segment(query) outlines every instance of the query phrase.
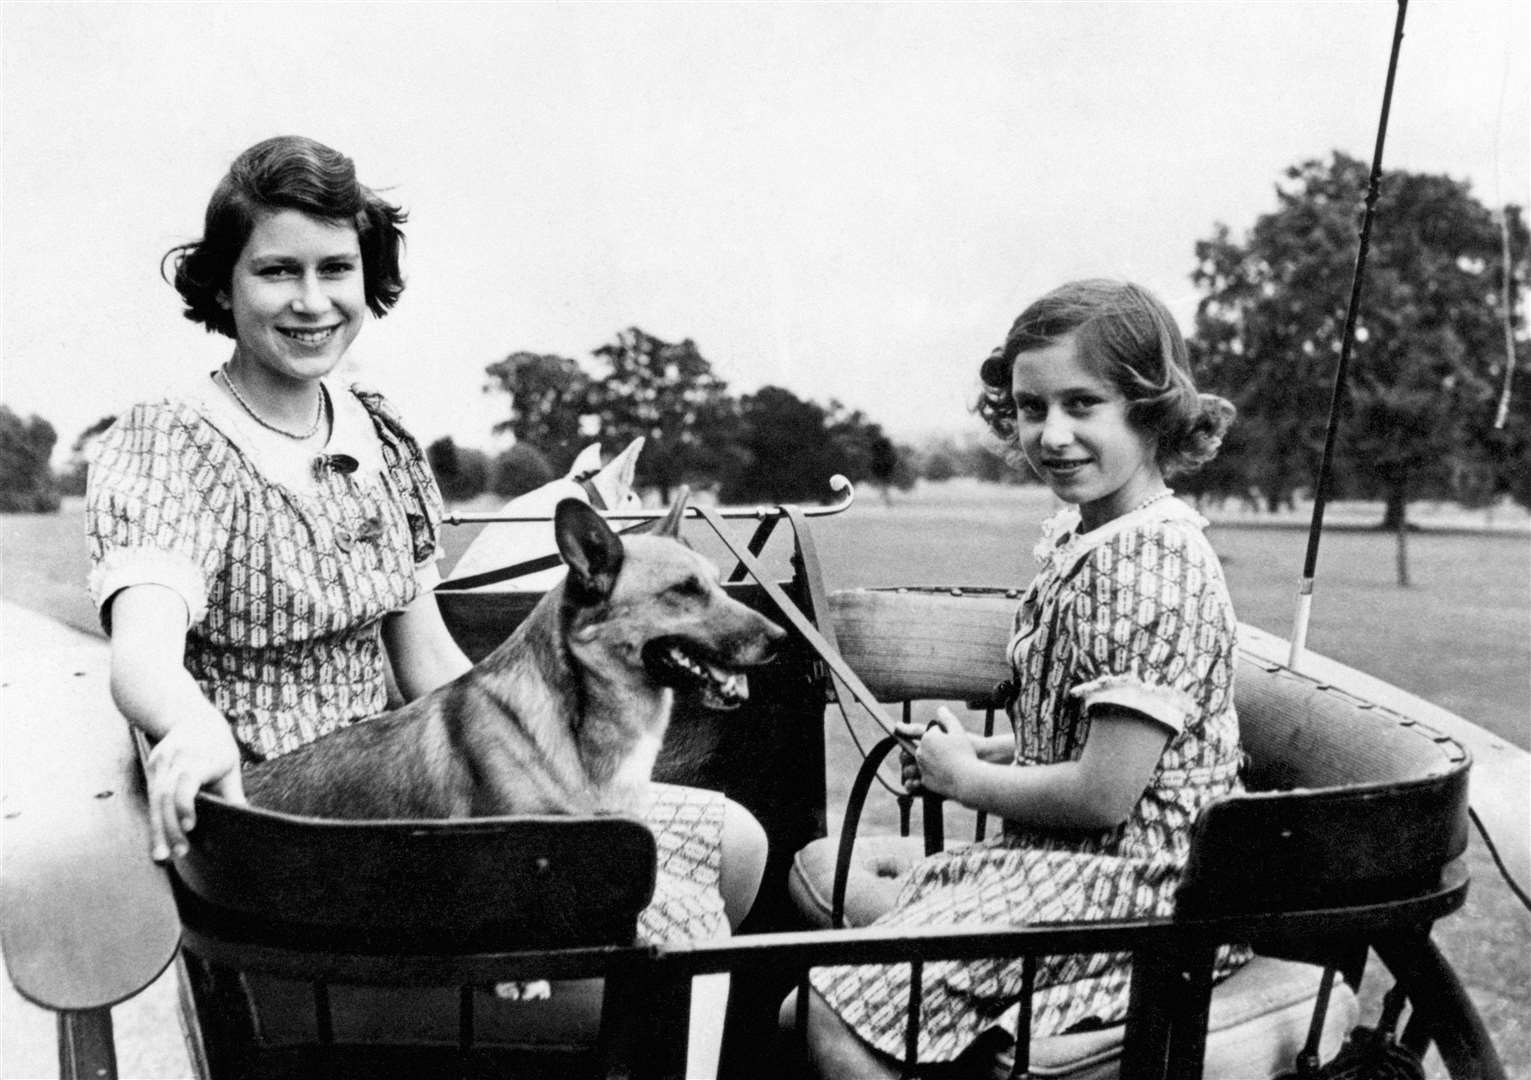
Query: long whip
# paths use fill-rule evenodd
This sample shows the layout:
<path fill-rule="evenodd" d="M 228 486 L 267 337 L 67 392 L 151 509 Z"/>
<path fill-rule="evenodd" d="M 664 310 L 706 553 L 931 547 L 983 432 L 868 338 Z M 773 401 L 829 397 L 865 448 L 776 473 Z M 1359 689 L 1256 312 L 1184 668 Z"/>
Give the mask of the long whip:
<path fill-rule="evenodd" d="M 1324 447 L 1318 474 L 1305 558 L 1298 592 L 1289 660 L 1289 666 L 1295 669 L 1299 666 L 1305 647 L 1310 616 L 1319 545 L 1332 476 L 1333 460 L 1339 421 L 1339 410 L 1345 387 L 1363 285 L 1372 224 L 1382 176 L 1382 159 L 1397 67 L 1403 36 L 1408 0 L 1397 0 L 1397 14 L 1370 174 L 1349 301 L 1342 333 L 1340 355 L 1334 377 Z"/>

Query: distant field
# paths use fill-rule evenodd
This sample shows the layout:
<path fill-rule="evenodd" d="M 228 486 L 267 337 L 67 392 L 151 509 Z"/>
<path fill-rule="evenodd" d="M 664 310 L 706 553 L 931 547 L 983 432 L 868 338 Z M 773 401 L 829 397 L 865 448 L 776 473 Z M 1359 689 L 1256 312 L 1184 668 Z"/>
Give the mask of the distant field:
<path fill-rule="evenodd" d="M 1523 531 L 1504 533 L 1430 527 L 1410 538 L 1413 587 L 1394 586 L 1394 542 L 1391 535 L 1356 529 L 1353 523 L 1376 519 L 1372 508 L 1343 505 L 1333 510 L 1321 550 L 1309 646 L 1446 707 L 1524 747 L 1531 747 L 1531 541 Z M 1044 490 L 954 483 L 896 496 L 891 508 L 869 492 L 843 515 L 815 520 L 814 531 L 829 588 L 898 584 L 1019 585 L 1029 580 L 1038 525 L 1050 510 L 1050 497 Z M 57 515 L 0 516 L 0 596 L 90 632 L 98 632 L 94 613 L 83 591 L 85 560 L 79 504 L 73 500 Z M 1305 529 L 1234 516 L 1210 534 L 1223 559 L 1236 607 L 1242 620 L 1287 637 L 1306 536 Z M 445 543 L 452 558 L 465 546 L 472 530 L 450 528 Z M 1421 510 L 1419 520 L 1482 526 L 1483 516 L 1449 519 Z"/>

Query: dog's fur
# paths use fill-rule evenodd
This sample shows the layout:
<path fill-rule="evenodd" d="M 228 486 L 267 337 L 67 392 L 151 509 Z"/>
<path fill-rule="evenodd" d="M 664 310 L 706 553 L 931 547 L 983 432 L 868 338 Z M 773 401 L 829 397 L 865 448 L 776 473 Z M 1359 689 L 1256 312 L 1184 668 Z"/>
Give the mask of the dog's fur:
<path fill-rule="evenodd" d="M 555 535 L 568 570 L 507 641 L 465 675 L 398 710 L 349 727 L 245 772 L 245 791 L 253 804 L 288 812 L 335 818 L 441 818 L 536 813 L 643 813 L 653 765 L 671 715 L 676 688 L 699 691 L 710 704 L 727 707 L 747 695 L 742 671 L 766 661 L 784 633 L 777 625 L 726 594 L 715 566 L 677 539 L 684 498 L 654 534 L 618 537 L 596 511 L 572 498 L 555 508 Z"/>

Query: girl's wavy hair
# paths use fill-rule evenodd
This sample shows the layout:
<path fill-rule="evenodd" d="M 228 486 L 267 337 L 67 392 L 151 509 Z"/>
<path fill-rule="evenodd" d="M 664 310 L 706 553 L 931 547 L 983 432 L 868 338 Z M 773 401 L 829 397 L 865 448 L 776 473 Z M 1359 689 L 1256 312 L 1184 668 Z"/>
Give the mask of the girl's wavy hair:
<path fill-rule="evenodd" d="M 981 393 L 974 407 L 994 435 L 1010 448 L 1017 448 L 1017 409 L 1012 396 L 1012 370 L 1017 356 L 1074 335 L 1080 359 L 1117 387 L 1127 400 L 1131 423 L 1157 437 L 1158 462 L 1167 477 L 1193 471 L 1214 457 L 1235 414 L 1234 405 L 1219 396 L 1198 393 L 1190 368 L 1186 344 L 1170 312 L 1152 293 L 1132 283 L 1090 278 L 1065 284 L 1032 303 L 1015 321 L 1003 343 L 980 366 Z"/>
<path fill-rule="evenodd" d="M 202 239 L 171 248 L 161 260 L 161 275 L 172 283 L 186 303 L 185 317 L 232 339 L 237 335 L 232 313 L 218 302 L 230 289 L 232 270 L 259 219 L 272 213 L 289 208 L 328 222 L 353 225 L 358 233 L 367 307 L 380 318 L 398 301 L 405 287 L 400 262 L 407 213 L 384 200 L 357 180 L 354 163 L 350 158 L 314 140 L 299 136 L 279 136 L 259 142 L 239 155 L 215 189 L 207 206 Z M 174 265 L 173 278 L 166 275 L 166 263 Z"/>

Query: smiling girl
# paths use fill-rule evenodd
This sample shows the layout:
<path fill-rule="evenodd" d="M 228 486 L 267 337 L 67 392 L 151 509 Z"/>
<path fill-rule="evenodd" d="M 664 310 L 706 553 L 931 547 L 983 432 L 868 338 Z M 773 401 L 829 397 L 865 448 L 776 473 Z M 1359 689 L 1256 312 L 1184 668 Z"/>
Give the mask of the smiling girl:
<path fill-rule="evenodd" d="M 1233 699 L 1235 621 L 1217 557 L 1201 533 L 1205 522 L 1169 490 L 1166 479 L 1211 460 L 1234 413 L 1228 401 L 1196 392 L 1182 336 L 1164 305 L 1138 285 L 1092 280 L 1069 283 L 1028 306 L 982 368 L 978 413 L 1068 506 L 1045 525 L 1036 553 L 1040 570 L 1023 597 L 1008 647 L 1016 690 L 1008 709 L 1014 732 L 987 738 L 969 734 L 945 708 L 930 729 L 900 728 L 919 745 L 904 761 L 904 782 L 1004 818 L 1001 836 L 927 857 L 913 865 L 879 927 L 946 926 L 973 921 L 1024 924 L 1170 914 L 1188 852 L 1190 825 L 1206 802 L 1239 788 L 1240 748 Z M 899 1076 L 909 984 L 908 966 L 821 968 L 813 973 L 807 1037 L 812 1061 L 822 1076 Z M 928 1064 L 988 1053 L 1008 1041 L 1022 979 L 1019 960 L 927 964 L 924 975 L 919 1060 Z M 1047 957 L 1038 966 L 1031 1033 L 1037 1037 L 1124 1018 L 1131 970 L 1121 955 Z M 1217 973 L 1226 976 L 1245 954 L 1225 949 Z"/>
<path fill-rule="evenodd" d="M 92 593 L 111 641 L 111 686 L 117 706 L 154 743 L 146 762 L 153 858 L 176 858 L 193 842 L 199 789 L 242 802 L 241 765 L 265 761 L 385 710 L 392 685 L 406 701 L 456 678 L 470 666 L 444 624 L 435 599 L 442 499 L 420 445 L 384 397 L 339 377 L 341 365 L 369 314 L 384 317 L 405 290 L 400 264 L 405 214 L 358 180 L 352 159 L 310 138 L 281 135 L 241 152 L 210 196 L 201 239 L 173 248 L 166 257 L 187 318 L 233 342 L 227 360 L 185 393 L 135 405 L 104 435 L 92 465 L 86 502 Z M 747 810 L 716 792 L 659 784 L 649 818 L 661 848 L 659 885 L 640 926 L 652 941 L 713 937 L 744 919 L 753 902 L 765 860 L 765 833 Z"/>
<path fill-rule="evenodd" d="M 269 759 L 387 707 L 387 670 L 407 699 L 453 678 L 469 667 L 434 607 L 440 497 L 419 446 L 382 396 L 331 381 L 369 313 L 385 316 L 405 289 L 400 264 L 405 214 L 357 181 L 351 159 L 313 140 L 292 136 L 266 140 L 241 153 L 212 192 L 200 241 L 177 246 L 166 255 L 188 319 L 233 341 L 225 362 L 182 395 L 136 404 L 103 437 L 89 476 L 87 526 L 92 558 L 90 586 L 111 642 L 111 685 L 118 707 L 155 742 L 146 762 L 153 854 L 160 860 L 185 852 L 199 787 L 241 801 L 240 763 Z"/>

